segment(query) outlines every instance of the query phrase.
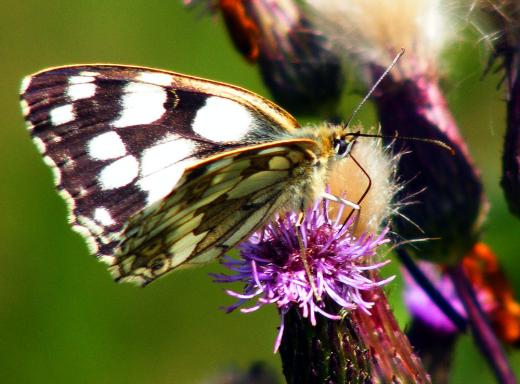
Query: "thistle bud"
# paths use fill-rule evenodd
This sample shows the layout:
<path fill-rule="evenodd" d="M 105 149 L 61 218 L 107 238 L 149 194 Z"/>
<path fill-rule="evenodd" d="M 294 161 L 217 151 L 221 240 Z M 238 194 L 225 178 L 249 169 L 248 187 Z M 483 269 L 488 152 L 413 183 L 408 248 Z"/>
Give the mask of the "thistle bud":
<path fill-rule="evenodd" d="M 414 245 L 414 254 L 418 257 L 445 264 L 456 264 L 471 248 L 479 238 L 483 219 L 487 209 L 487 202 L 484 195 L 478 172 L 474 166 L 468 151 L 448 108 L 436 80 L 425 76 L 405 79 L 398 79 L 393 76 L 389 76 L 382 82 L 381 91 L 374 96 L 383 133 L 390 136 L 401 136 L 437 139 L 451 146 L 455 150 L 454 154 L 436 145 L 396 139 L 392 147 L 396 153 L 403 153 L 397 169 L 404 186 L 397 196 L 402 205 L 400 210 L 401 216 L 395 222 L 397 232 L 406 239 L 414 239 L 424 237 L 432 240 Z M 374 77 L 380 72 L 375 70 Z"/>
<path fill-rule="evenodd" d="M 331 44 L 327 41 L 325 36 L 315 29 L 309 20 L 303 14 L 296 2 L 292 0 L 283 0 L 279 1 L 246 1 L 248 10 L 256 21 L 260 30 L 260 52 L 258 62 L 263 80 L 270 90 L 275 100 L 294 114 L 319 114 L 326 117 L 330 117 L 335 114 L 344 84 L 344 78 L 340 61 L 338 57 L 331 49 Z"/>
<path fill-rule="evenodd" d="M 315 29 L 310 21 L 303 13 L 295 0 L 281 0 L 277 1 L 261 0 L 250 1 L 244 0 L 221 0 L 213 4 L 222 15 L 231 38 L 238 51 L 251 63 L 258 63 L 262 77 L 277 102 L 294 114 L 320 114 L 327 117 L 334 115 L 344 84 L 344 78 L 339 58 L 331 49 L 331 45 L 321 33 Z"/>
<path fill-rule="evenodd" d="M 488 69 L 497 61 L 500 69 L 504 72 L 507 106 L 507 122 L 502 161 L 502 176 L 501 183 L 510 211 L 520 218 L 520 5 L 518 1 L 512 0 L 481 0 L 476 3 L 491 23 L 493 29 L 491 42 L 493 47 Z"/>

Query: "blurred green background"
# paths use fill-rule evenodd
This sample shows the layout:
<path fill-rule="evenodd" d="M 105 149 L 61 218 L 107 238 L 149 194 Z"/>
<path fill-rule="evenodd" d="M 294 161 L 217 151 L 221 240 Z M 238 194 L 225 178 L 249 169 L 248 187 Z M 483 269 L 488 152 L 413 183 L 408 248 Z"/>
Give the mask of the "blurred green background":
<path fill-rule="evenodd" d="M 50 66 L 78 63 L 109 62 L 157 67 L 233 83 L 268 96 L 255 68 L 246 64 L 232 48 L 220 20 L 184 10 L 179 1 L 9 1 L 3 0 L 0 5 L 0 97 L 2 134 L 0 140 L 0 253 L 3 263 L 0 272 L 0 383 L 131 383 L 185 383 L 202 382 L 221 370 L 234 365 L 244 367 L 254 360 L 265 360 L 281 373 L 278 356 L 271 353 L 279 319 L 273 307 L 248 315 L 223 313 L 218 307 L 230 303 L 221 286 L 214 285 L 207 273 L 219 270 L 217 264 L 172 275 L 144 289 L 114 283 L 103 265 L 90 256 L 82 239 L 68 228 L 64 204 L 54 191 L 50 170 L 45 166 L 25 130 L 18 102 L 19 84 L 23 76 Z M 499 255 L 516 289 L 520 293 L 520 222 L 508 215 L 499 186 L 499 161 L 504 125 L 504 107 L 497 77 L 480 78 L 485 56 L 474 41 L 462 39 L 448 54 L 449 74 L 445 87 L 452 110 L 466 137 L 483 177 L 492 205 L 485 238 Z M 490 372 L 468 337 L 463 337 L 458 348 L 452 382 L 493 383 Z M 401 323 L 405 326 L 407 319 L 400 301 L 400 285 L 394 284 L 389 291 Z M 375 124 L 369 106 L 359 118 L 366 124 Z M 347 115 L 359 97 L 345 97 L 344 111 Z M 512 351 L 512 363 L 520 375 L 520 353 Z"/>

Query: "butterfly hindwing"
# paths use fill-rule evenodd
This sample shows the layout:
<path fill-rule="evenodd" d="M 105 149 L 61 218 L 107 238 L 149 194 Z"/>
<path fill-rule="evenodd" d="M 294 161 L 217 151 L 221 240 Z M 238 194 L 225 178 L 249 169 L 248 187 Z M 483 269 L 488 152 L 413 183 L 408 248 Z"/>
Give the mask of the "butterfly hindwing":
<path fill-rule="evenodd" d="M 310 154 L 315 144 L 311 139 L 295 139 L 259 145 L 227 152 L 192 167 L 185 172 L 174 191 L 163 200 L 147 208 L 132 218 L 124 231 L 124 238 L 116 258 L 116 264 L 110 268 L 116 280 L 131 281 L 144 285 L 176 268 L 205 263 L 220 256 L 238 243 L 283 207 L 300 205 L 293 193 L 301 181 L 295 174 L 310 169 L 313 158 Z"/>
<path fill-rule="evenodd" d="M 291 116 L 270 102 L 241 88 L 174 73 L 146 68 L 110 65 L 87 65 L 56 68 L 38 73 L 25 79 L 22 85 L 21 101 L 28 128 L 45 161 L 54 170 L 56 187 L 68 203 L 72 227 L 86 237 L 93 253 L 111 260 L 114 251 L 124 239 L 123 228 L 129 218 L 166 197 L 175 188 L 186 168 L 218 153 L 270 141 L 296 128 L 297 124 Z"/>

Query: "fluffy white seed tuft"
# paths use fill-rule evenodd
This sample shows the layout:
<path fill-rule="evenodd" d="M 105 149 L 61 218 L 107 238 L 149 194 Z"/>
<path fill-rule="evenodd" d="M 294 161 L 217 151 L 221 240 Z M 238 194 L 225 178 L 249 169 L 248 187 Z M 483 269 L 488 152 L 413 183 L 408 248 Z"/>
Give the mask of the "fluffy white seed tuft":
<path fill-rule="evenodd" d="M 403 47 L 407 53 L 401 60 L 400 66 L 406 62 L 412 72 L 417 65 L 421 71 L 436 70 L 428 67 L 434 62 L 448 40 L 452 36 L 453 16 L 449 14 L 450 8 L 446 1 L 436 0 L 306 0 L 319 27 L 342 52 L 347 52 L 357 58 L 386 67 Z"/>

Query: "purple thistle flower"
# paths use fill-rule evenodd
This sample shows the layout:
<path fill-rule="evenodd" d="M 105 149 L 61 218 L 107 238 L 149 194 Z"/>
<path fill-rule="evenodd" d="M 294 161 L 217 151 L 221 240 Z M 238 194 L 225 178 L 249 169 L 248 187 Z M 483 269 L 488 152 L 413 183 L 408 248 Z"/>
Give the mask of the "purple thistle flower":
<path fill-rule="evenodd" d="M 290 213 L 278 217 L 261 231 L 254 234 L 239 247 L 241 259 L 224 258 L 222 264 L 236 273 L 232 275 L 219 274 L 214 276 L 216 282 L 245 282 L 243 294 L 227 289 L 229 295 L 239 299 L 236 303 L 227 308 L 229 313 L 251 300 L 257 300 L 253 306 L 240 309 L 244 313 L 252 312 L 268 304 L 276 304 L 281 316 L 281 324 L 275 344 L 275 352 L 279 349 L 284 329 L 284 317 L 291 308 L 297 307 L 303 317 L 309 319 L 312 325 L 316 326 L 316 313 L 332 320 L 342 320 L 342 310 L 360 309 L 368 314 L 374 303 L 363 299 L 362 292 L 385 284 L 393 280 L 393 276 L 384 280 L 374 281 L 367 275 L 367 271 L 379 268 L 388 262 L 371 263 L 378 247 L 390 241 L 386 238 L 387 228 L 378 235 L 366 234 L 356 237 L 352 234 L 354 220 L 350 219 L 344 226 L 341 220 L 342 207 L 333 221 L 328 215 L 328 202 L 323 200 L 307 211 L 302 225 L 297 227 L 297 213 Z M 303 242 L 306 256 L 317 291 L 315 296 L 303 264 L 297 235 L 299 230 Z M 334 302 L 340 307 L 341 311 L 333 312 L 324 302 Z"/>

